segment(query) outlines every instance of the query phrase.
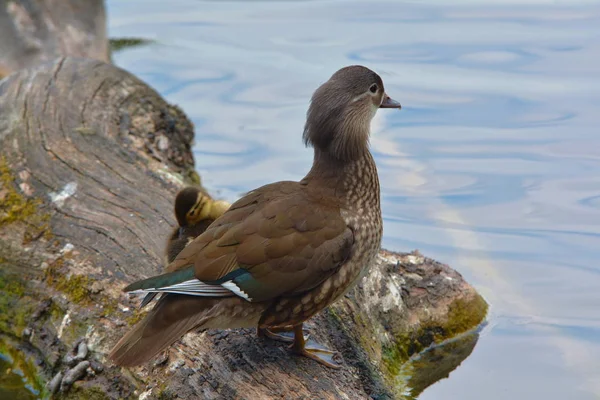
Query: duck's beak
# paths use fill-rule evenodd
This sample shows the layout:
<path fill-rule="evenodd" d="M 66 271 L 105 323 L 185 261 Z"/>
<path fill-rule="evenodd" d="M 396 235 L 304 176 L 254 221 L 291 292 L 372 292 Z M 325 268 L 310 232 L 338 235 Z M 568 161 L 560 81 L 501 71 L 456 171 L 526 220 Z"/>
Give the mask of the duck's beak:
<path fill-rule="evenodd" d="M 398 102 L 392 99 L 386 94 L 384 94 L 384 98 L 380 106 L 380 108 L 394 108 L 401 109 L 401 104 Z"/>

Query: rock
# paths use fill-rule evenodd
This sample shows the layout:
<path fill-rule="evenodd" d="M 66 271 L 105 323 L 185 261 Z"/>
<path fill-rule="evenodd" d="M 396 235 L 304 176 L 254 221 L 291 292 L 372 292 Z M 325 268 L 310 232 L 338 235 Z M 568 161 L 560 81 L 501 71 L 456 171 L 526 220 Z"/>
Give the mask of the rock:
<path fill-rule="evenodd" d="M 71 351 L 66 354 L 63 360 L 63 363 L 69 366 L 72 366 L 86 359 L 88 353 L 88 349 L 87 344 L 84 339 L 80 339 L 75 343 L 74 347 Z"/>
<path fill-rule="evenodd" d="M 63 373 L 59 371 L 52 379 L 52 380 L 48 382 L 47 386 L 46 386 L 48 391 L 50 394 L 54 394 L 59 390 L 63 377 Z"/>
<path fill-rule="evenodd" d="M 158 367 L 167 363 L 168 359 L 168 352 L 164 351 L 153 361 L 153 365 L 154 367 Z"/>
<path fill-rule="evenodd" d="M 31 315 L 31 320 L 35 321 L 37 320 L 49 310 L 52 304 L 52 300 L 48 299 L 42 301 Z"/>
<path fill-rule="evenodd" d="M 29 328 L 25 328 L 22 333 L 22 337 L 26 339 L 30 337 L 32 334 L 32 330 Z"/>
<path fill-rule="evenodd" d="M 77 362 L 74 355 L 70 353 L 67 353 L 63 359 L 63 364 L 64 364 L 70 367 L 74 366 Z"/>
<path fill-rule="evenodd" d="M 93 370 L 96 374 L 102 373 L 104 371 L 104 367 L 101 363 L 96 360 L 90 360 L 90 365 Z"/>
<path fill-rule="evenodd" d="M 66 371 L 61 383 L 61 391 L 66 392 L 72 384 L 76 381 L 85 377 L 87 368 L 91 365 L 89 361 L 83 361 L 78 363 L 75 367 Z"/>
<path fill-rule="evenodd" d="M 88 351 L 87 343 L 83 340 L 78 344 L 77 348 L 77 352 L 75 358 L 75 360 L 80 361 L 84 360 L 87 357 Z"/>

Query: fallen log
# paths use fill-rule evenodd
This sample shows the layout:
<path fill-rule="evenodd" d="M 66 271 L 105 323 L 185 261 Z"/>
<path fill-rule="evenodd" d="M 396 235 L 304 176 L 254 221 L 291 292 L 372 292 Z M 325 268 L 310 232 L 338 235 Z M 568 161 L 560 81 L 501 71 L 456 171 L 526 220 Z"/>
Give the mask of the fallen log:
<path fill-rule="evenodd" d="M 25 1 L 0 1 L 0 78 L 20 69 L 56 59 L 59 55 L 91 58 L 107 62 L 110 60 L 109 47 L 106 30 L 106 14 L 103 0 L 29 0 Z"/>
<path fill-rule="evenodd" d="M 176 191 L 188 184 L 199 184 L 190 149 L 194 134 L 192 125 L 180 109 L 165 102 L 155 91 L 127 72 L 100 61 L 65 57 L 15 73 L 0 82 L 0 236 L 0 330 L 12 349 L 18 349 L 38 391 L 125 398 L 143 394 L 143 398 L 269 399 L 274 398 L 334 399 L 399 398 L 410 391 L 416 393 L 451 371 L 470 353 L 477 338 L 476 329 L 486 316 L 487 304 L 455 270 L 416 253 L 402 254 L 383 251 L 366 278 L 351 292 L 307 325 L 313 337 L 342 353 L 345 365 L 340 371 L 327 369 L 307 359 L 291 356 L 284 345 L 257 338 L 253 330 L 191 332 L 151 364 L 132 369 L 116 368 L 105 358 L 109 350 L 139 317 L 135 309 L 139 301 L 120 292 L 127 283 L 161 272 L 165 241 L 175 224 L 172 208 Z M 411 357 L 432 345 L 456 337 L 442 370 L 418 368 L 407 381 L 404 370 Z M 59 382 L 44 388 L 59 373 Z M 83 341 L 87 350 L 79 350 Z"/>

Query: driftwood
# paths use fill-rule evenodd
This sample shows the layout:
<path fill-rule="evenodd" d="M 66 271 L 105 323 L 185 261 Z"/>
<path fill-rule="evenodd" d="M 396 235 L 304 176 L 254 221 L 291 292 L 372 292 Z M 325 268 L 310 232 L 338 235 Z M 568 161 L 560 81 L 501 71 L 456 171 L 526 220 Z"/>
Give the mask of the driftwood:
<path fill-rule="evenodd" d="M 46 61 L 50 61 L 61 55 L 68 55 L 78 57 L 86 57 L 109 62 L 109 50 L 106 32 L 106 21 L 104 0 L 0 0 L 0 78 L 20 69 Z"/>
<path fill-rule="evenodd" d="M 38 364 L 35 370 L 43 384 L 59 374 L 77 378 L 50 389 L 89 396 L 89 391 L 111 398 L 126 398 L 143 394 L 143 398 L 269 399 L 273 398 L 326 399 L 400 398 L 403 393 L 416 393 L 447 374 L 469 354 L 476 340 L 476 333 L 453 342 L 447 348 L 453 349 L 445 358 L 436 350 L 434 369 L 416 368 L 407 382 L 405 371 L 407 359 L 430 345 L 475 329 L 483 320 L 487 306 L 481 297 L 453 269 L 417 254 L 399 254 L 384 252 L 358 287 L 308 324 L 312 336 L 342 353 L 345 365 L 340 371 L 327 369 L 309 360 L 290 355 L 284 345 L 255 337 L 253 330 L 213 331 L 188 334 L 152 364 L 130 370 L 117 368 L 105 359 L 108 350 L 136 319 L 138 299 L 129 299 L 119 290 L 128 282 L 161 272 L 165 240 L 175 223 L 172 213 L 173 196 L 183 184 L 198 183 L 190 150 L 194 127 L 178 108 L 167 104 L 156 92 L 127 72 L 103 62 L 86 59 L 62 58 L 15 73 L 0 82 L 0 253 L 2 287 L 0 329 L 17 348 Z M 81 342 L 85 341 L 85 355 L 76 360 Z"/>

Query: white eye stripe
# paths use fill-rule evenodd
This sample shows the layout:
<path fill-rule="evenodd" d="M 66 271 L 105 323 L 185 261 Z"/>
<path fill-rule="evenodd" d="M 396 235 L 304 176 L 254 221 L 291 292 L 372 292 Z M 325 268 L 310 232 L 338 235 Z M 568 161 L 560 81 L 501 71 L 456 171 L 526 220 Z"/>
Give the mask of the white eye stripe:
<path fill-rule="evenodd" d="M 368 92 L 366 92 L 362 94 L 358 96 L 357 96 L 351 100 L 351 103 L 355 102 L 367 96 L 368 95 L 372 95 L 372 93 Z"/>

